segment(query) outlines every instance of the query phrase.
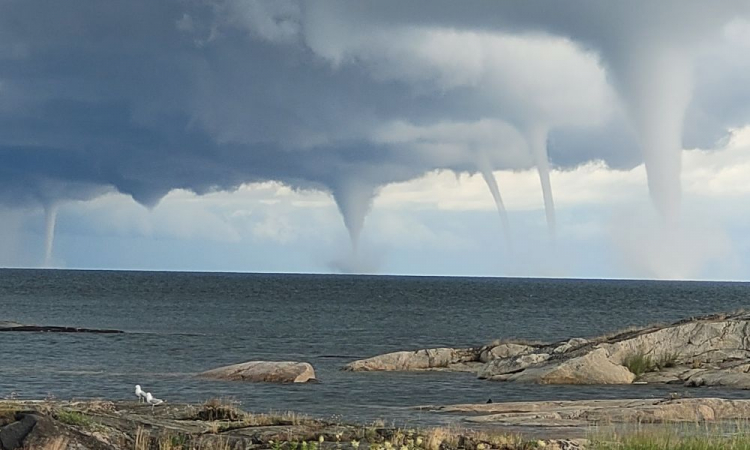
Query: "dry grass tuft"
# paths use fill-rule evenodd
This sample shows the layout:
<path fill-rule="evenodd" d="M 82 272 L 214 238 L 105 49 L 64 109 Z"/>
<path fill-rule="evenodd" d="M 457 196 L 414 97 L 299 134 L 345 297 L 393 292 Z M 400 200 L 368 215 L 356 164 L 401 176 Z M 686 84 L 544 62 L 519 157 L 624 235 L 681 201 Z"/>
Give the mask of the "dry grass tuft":
<path fill-rule="evenodd" d="M 427 450 L 439 450 L 444 441 L 446 441 L 450 433 L 446 428 L 436 428 L 429 430 L 426 434 L 426 444 L 425 446 Z"/>
<path fill-rule="evenodd" d="M 136 435 L 134 443 L 134 450 L 149 450 L 150 444 L 150 436 L 143 428 L 139 427 L 136 432 Z"/>
<path fill-rule="evenodd" d="M 421 434 L 424 436 L 423 443 L 425 450 L 438 450 L 446 448 L 457 448 L 474 450 L 485 448 L 524 450 L 534 448 L 535 443 L 526 440 L 519 434 L 503 432 L 496 433 L 485 431 L 470 430 L 455 426 L 450 427 L 441 427 L 430 429 Z"/>
<path fill-rule="evenodd" d="M 199 420 L 210 421 L 238 421 L 242 420 L 246 417 L 246 413 L 238 408 L 234 402 L 226 400 L 214 398 L 206 401 L 196 415 Z"/>

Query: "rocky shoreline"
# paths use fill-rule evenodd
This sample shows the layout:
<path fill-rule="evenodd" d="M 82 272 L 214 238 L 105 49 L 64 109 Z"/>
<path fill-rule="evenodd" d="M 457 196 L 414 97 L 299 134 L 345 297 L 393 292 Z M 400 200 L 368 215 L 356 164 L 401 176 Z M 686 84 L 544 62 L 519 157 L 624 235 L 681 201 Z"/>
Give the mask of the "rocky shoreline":
<path fill-rule="evenodd" d="M 343 368 L 349 371 L 417 371 L 430 370 L 475 372 L 479 378 L 494 381 L 548 384 L 616 384 L 651 383 L 680 384 L 687 387 L 716 386 L 743 389 L 750 387 L 750 313 L 721 314 L 688 319 L 666 325 L 656 325 L 589 339 L 574 338 L 554 343 L 501 342 L 477 348 L 441 348 L 396 352 L 352 362 Z"/>
<path fill-rule="evenodd" d="M 454 427 L 425 430 L 406 430 L 380 425 L 351 424 L 307 418 L 291 413 L 273 415 L 246 413 L 233 404 L 215 400 L 202 404 L 162 404 L 154 407 L 133 402 L 88 401 L 84 402 L 0 400 L 0 450 L 23 448 L 112 450 L 117 449 L 225 449 L 326 450 L 330 449 L 407 450 L 499 449 L 514 450 L 534 448 L 569 449 L 586 448 L 592 427 L 618 429 L 634 425 L 695 423 L 732 424 L 750 418 L 750 400 L 732 400 L 717 398 L 679 398 L 675 395 L 659 399 L 636 399 L 515 402 L 414 407 L 415 414 L 449 415 Z M 575 338 L 553 343 L 521 342 L 499 342 L 476 348 L 441 348 L 396 352 L 352 362 L 342 369 L 349 371 L 466 371 L 489 381 L 548 384 L 677 384 L 688 387 L 717 386 L 741 389 L 750 388 L 750 312 L 697 317 L 669 324 L 638 328 L 589 339 Z M 258 382 L 301 383 L 317 381 L 312 365 L 302 362 L 251 361 L 195 374 L 206 379 Z M 36 331 L 12 322 L 0 322 L 0 331 L 118 332 L 60 327 L 37 327 Z"/>
<path fill-rule="evenodd" d="M 429 429 L 409 429 L 386 426 L 382 423 L 364 424 L 349 424 L 339 421 L 313 419 L 292 413 L 274 414 L 255 414 L 242 411 L 235 404 L 214 400 L 201 404 L 164 404 L 154 407 L 138 402 L 82 401 L 0 401 L 0 446 L 3 450 L 32 449 L 58 450 L 187 449 L 360 450 L 488 450 L 492 449 L 523 450 L 542 447 L 554 450 L 600 448 L 592 444 L 598 439 L 596 434 L 610 429 L 622 433 L 651 426 L 674 427 L 687 423 L 694 429 L 709 430 L 709 426 L 735 426 L 750 415 L 750 400 L 729 400 L 716 398 L 690 399 L 669 398 L 572 401 L 519 402 L 415 407 L 422 414 L 449 414 L 456 418 L 454 426 Z"/>
<path fill-rule="evenodd" d="M 134 402 L 91 401 L 83 402 L 48 401 L 7 401 L 0 401 L 0 446 L 3 450 L 32 449 L 60 450 L 181 449 L 225 450 L 236 449 L 309 450 L 356 450 L 361 449 L 384 450 L 446 450 L 459 449 L 480 450 L 493 448 L 511 450 L 532 448 L 521 437 L 501 432 L 493 433 L 454 428 L 449 429 L 411 430 L 385 426 L 381 423 L 368 425 L 343 423 L 309 418 L 290 413 L 272 415 L 246 413 L 232 404 L 215 400 L 200 404 L 166 404 L 154 407 Z M 586 443 L 581 440 L 547 439 L 532 441 L 552 449 L 577 449 Z"/>

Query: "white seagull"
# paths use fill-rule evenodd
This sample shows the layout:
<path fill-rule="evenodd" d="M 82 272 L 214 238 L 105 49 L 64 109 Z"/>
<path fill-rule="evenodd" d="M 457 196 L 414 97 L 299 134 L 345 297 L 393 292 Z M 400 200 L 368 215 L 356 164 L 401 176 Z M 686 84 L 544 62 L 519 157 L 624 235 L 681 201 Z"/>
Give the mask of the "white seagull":
<path fill-rule="evenodd" d="M 164 403 L 165 401 L 161 399 L 155 398 L 154 398 L 150 392 L 146 392 L 146 402 L 152 406 L 152 411 L 154 407 L 155 406 L 160 405 Z"/>
<path fill-rule="evenodd" d="M 146 393 L 142 390 L 140 385 L 135 385 L 135 394 L 138 398 L 139 403 L 140 403 L 146 399 Z"/>

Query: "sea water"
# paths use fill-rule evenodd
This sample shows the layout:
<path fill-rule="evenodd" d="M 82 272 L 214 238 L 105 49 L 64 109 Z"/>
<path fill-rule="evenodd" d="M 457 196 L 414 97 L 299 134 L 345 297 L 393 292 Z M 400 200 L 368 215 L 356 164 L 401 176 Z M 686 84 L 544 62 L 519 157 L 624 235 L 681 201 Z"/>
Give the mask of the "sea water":
<path fill-rule="evenodd" d="M 419 426 L 450 422 L 452 417 L 413 411 L 414 406 L 432 404 L 562 399 L 661 397 L 676 390 L 694 396 L 750 397 L 747 391 L 714 389 L 687 389 L 677 386 L 545 386 L 483 381 L 468 373 L 353 373 L 339 370 L 350 361 L 388 352 L 445 346 L 456 347 L 478 346 L 503 338 L 553 341 L 576 337 L 589 337 L 635 325 L 669 322 L 696 315 L 735 310 L 748 305 L 750 284 L 738 283 L 369 276 L 90 271 L 0 269 L 0 319 L 32 324 L 117 329 L 125 334 L 0 333 L 0 397 L 133 400 L 135 383 L 171 402 L 200 402 L 217 397 L 240 402 L 243 409 L 257 412 L 294 411 L 322 418 L 341 417 L 344 421 L 369 422 L 377 419 Z M 206 369 L 253 360 L 306 361 L 314 366 L 321 383 L 293 385 L 264 384 L 202 380 L 193 375 Z"/>

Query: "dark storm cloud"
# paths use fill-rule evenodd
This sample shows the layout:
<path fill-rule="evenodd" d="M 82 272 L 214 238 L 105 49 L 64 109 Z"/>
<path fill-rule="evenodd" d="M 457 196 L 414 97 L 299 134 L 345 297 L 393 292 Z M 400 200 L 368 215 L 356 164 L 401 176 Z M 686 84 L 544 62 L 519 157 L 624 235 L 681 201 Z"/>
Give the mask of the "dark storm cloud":
<path fill-rule="evenodd" d="M 584 118 L 598 114 L 594 106 L 568 125 L 565 112 L 545 110 L 546 97 L 520 96 L 511 88 L 498 88 L 496 95 L 486 95 L 492 79 L 475 80 L 471 67 L 434 68 L 434 63 L 394 51 L 411 45 L 409 30 L 451 30 L 563 36 L 594 52 L 609 67 L 623 64 L 623 43 L 696 39 L 733 18 L 742 2 L 721 4 L 660 2 L 655 6 L 578 1 L 564 3 L 479 1 L 470 4 L 451 2 L 368 2 L 148 1 L 144 0 L 52 2 L 12 0 L 0 5 L 0 202 L 17 205 L 89 198 L 112 189 L 131 195 L 141 203 L 152 205 L 173 188 L 185 188 L 199 193 L 232 188 L 249 181 L 277 180 L 295 187 L 331 190 L 345 215 L 362 216 L 379 185 L 410 179 L 436 168 L 477 171 L 472 152 L 424 147 L 424 136 L 405 143 L 373 138 L 379 129 L 395 122 L 424 127 L 494 118 L 519 126 L 539 119 L 552 127 L 549 152 L 553 164 L 567 168 L 594 159 L 603 159 L 615 167 L 630 167 L 641 161 L 631 126 L 617 114 L 599 124 L 587 126 Z M 748 117 L 730 82 L 715 96 L 700 80 L 730 80 L 747 89 L 737 75 L 697 72 L 696 103 L 690 108 L 686 141 L 705 142 Z M 501 155 L 490 158 L 493 168 L 529 168 L 529 160 Z M 497 152 L 511 154 L 511 136 L 497 143 Z M 715 56 L 732 71 L 727 54 Z"/>
<path fill-rule="evenodd" d="M 211 42 L 197 43 L 198 30 L 180 31 L 179 23 L 188 13 L 199 17 L 190 21 L 207 33 L 216 19 L 214 10 L 199 4 L 131 1 L 114 3 L 86 2 L 65 5 L 36 2 L 7 2 L 2 5 L 0 30 L 4 50 L 0 73 L 4 103 L 0 108 L 0 152 L 3 156 L 2 198 L 8 203 L 49 202 L 58 197 L 81 198 L 101 192 L 96 187 L 111 186 L 149 205 L 174 188 L 186 188 L 200 193 L 213 189 L 230 189 L 244 182 L 272 179 L 303 187 L 332 188 L 350 176 L 371 178 L 374 185 L 411 178 L 432 167 L 408 155 L 368 142 L 363 135 L 377 121 L 405 118 L 414 123 L 428 123 L 454 114 L 470 120 L 481 117 L 458 91 L 438 98 L 416 97 L 405 86 L 393 81 L 373 82 L 362 68 L 354 66 L 334 69 L 302 47 L 271 43 L 229 27 Z M 86 185 L 91 189 L 48 189 L 70 183 Z"/>

